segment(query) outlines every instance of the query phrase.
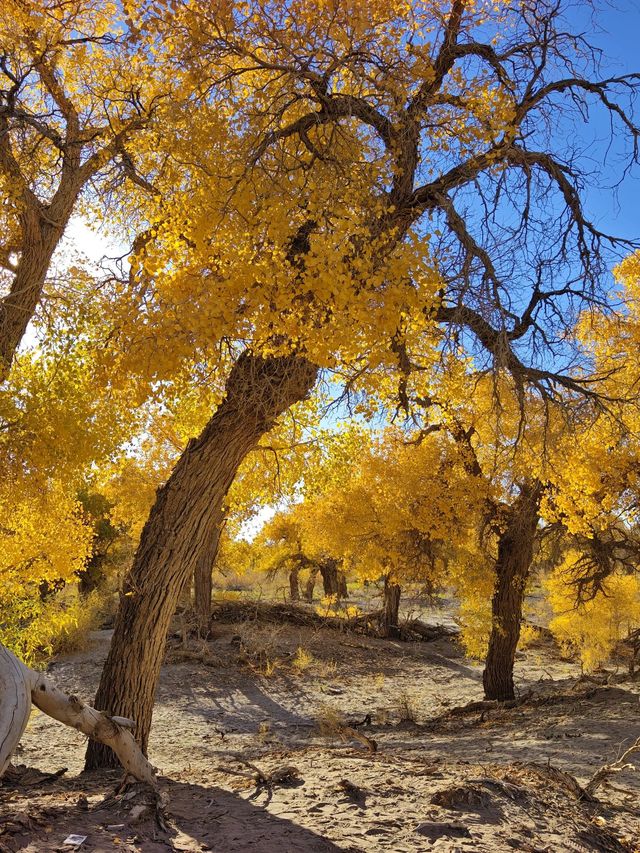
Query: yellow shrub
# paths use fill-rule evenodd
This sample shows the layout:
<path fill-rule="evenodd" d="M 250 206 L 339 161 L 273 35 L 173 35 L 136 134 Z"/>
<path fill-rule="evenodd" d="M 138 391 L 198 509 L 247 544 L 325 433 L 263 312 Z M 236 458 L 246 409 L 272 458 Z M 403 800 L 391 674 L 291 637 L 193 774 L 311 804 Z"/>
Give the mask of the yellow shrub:
<path fill-rule="evenodd" d="M 98 626 L 106 609 L 104 596 L 95 591 L 83 598 L 79 594 L 75 585 L 66 588 L 56 595 L 43 602 L 30 599 L 15 603 L 18 611 L 14 610 L 11 621 L 5 622 L 0 631 L 0 641 L 14 651 L 24 660 L 32 663 L 52 655 L 71 652 L 86 647 L 88 633 Z M 23 618 L 17 619 L 17 613 Z"/>
<path fill-rule="evenodd" d="M 302 647 L 298 647 L 295 656 L 292 661 L 292 667 L 301 673 L 308 669 L 314 662 L 314 657 L 310 652 Z"/>
<path fill-rule="evenodd" d="M 533 625 L 524 623 L 521 627 L 518 645 L 518 649 L 524 649 L 540 638 L 540 630 Z"/>
<path fill-rule="evenodd" d="M 575 605 L 575 588 L 566 583 L 563 570 L 567 564 L 562 564 L 546 582 L 548 598 L 555 615 L 549 626 L 560 645 L 570 654 L 578 653 L 585 671 L 592 671 L 607 661 L 617 642 L 624 638 L 631 629 L 640 626 L 640 581 L 636 575 L 613 574 L 604 584 L 604 592 L 599 593 L 590 601 Z"/>

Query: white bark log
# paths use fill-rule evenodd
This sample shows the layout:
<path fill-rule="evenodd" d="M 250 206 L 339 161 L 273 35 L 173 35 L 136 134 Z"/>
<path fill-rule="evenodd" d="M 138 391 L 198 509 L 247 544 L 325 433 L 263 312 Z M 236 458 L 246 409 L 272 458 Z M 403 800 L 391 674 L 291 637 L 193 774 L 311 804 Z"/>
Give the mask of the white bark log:
<path fill-rule="evenodd" d="M 24 666 L 4 647 L 0 645 L 0 778 L 4 773 L 11 757 L 21 738 L 29 718 L 31 706 L 31 689 L 24 675 Z"/>
<path fill-rule="evenodd" d="M 118 757 L 125 770 L 137 779 L 156 787 L 156 779 L 154 769 L 143 754 L 130 731 L 135 725 L 134 721 L 119 717 L 111 717 L 81 702 L 77 697 L 67 695 L 42 674 L 30 669 L 20 661 L 7 649 L 0 645 L 0 777 L 4 772 L 11 756 L 18 744 L 28 721 L 31 703 L 49 716 L 109 746 Z"/>

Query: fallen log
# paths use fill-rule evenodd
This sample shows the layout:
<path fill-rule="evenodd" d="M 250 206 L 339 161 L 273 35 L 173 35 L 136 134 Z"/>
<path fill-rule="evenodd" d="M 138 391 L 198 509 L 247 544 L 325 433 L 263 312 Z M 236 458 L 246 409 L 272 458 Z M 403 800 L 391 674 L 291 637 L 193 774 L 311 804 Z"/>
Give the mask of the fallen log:
<path fill-rule="evenodd" d="M 109 746 L 117 756 L 127 773 L 139 780 L 152 786 L 157 787 L 155 771 L 140 749 L 131 732 L 135 727 L 135 722 L 125 718 L 109 716 L 83 703 L 75 696 L 65 694 L 42 673 L 30 669 L 5 647 L 0 644 L 0 778 L 5 771 L 26 727 L 32 704 L 49 716 Z"/>
<path fill-rule="evenodd" d="M 410 638 L 415 634 L 421 641 L 431 642 L 442 638 L 453 637 L 459 634 L 458 629 L 439 624 L 440 625 L 429 625 L 422 621 L 417 619 L 413 619 L 402 625 L 400 629 L 402 638 Z"/>
<path fill-rule="evenodd" d="M 328 628 L 345 633 L 355 633 L 377 638 L 381 636 L 381 625 L 384 614 L 384 608 L 343 617 L 323 614 L 301 604 L 286 604 L 262 602 L 233 601 L 214 603 L 211 618 L 212 622 L 233 622 L 256 621 L 319 628 Z M 418 619 L 414 619 L 402 624 L 399 629 L 399 640 L 424 641 L 430 642 L 445 637 L 453 637 L 458 635 L 459 629 L 442 625 L 430 625 Z"/>

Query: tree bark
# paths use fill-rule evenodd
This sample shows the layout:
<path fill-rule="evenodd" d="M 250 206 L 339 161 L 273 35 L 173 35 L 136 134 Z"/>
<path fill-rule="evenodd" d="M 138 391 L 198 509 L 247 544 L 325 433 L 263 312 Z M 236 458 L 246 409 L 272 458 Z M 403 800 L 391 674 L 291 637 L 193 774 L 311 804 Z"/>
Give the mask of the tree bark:
<path fill-rule="evenodd" d="M 299 566 L 294 566 L 289 573 L 290 599 L 296 602 L 300 600 L 299 579 Z"/>
<path fill-rule="evenodd" d="M 316 379 L 317 368 L 300 355 L 263 359 L 245 351 L 234 365 L 226 384 L 226 396 L 199 437 L 190 441 L 166 484 L 158 490 L 157 497 L 144 528 L 131 570 L 124 586 L 109 654 L 103 670 L 96 700 L 96 707 L 137 720 L 136 737 L 146 753 L 152 715 L 155 691 L 165 648 L 166 637 L 180 593 L 194 571 L 198 557 L 206 545 L 212 541 L 223 520 L 225 497 L 239 466 L 247 454 L 273 425 L 280 414 L 307 396 Z M 90 743 L 86 763 L 87 769 L 113 765 L 113 755 L 103 748 Z"/>
<path fill-rule="evenodd" d="M 343 571 L 339 570 L 337 573 L 337 595 L 339 600 L 346 599 L 348 598 L 348 590 L 346 576 Z"/>
<path fill-rule="evenodd" d="M 339 585 L 338 582 L 338 561 L 331 558 L 326 558 L 320 564 L 320 571 L 322 577 L 324 596 L 338 596 Z"/>
<path fill-rule="evenodd" d="M 521 484 L 520 493 L 510 508 L 506 526 L 499 539 L 496 566 L 496 582 L 492 603 L 492 625 L 483 678 L 485 698 L 502 701 L 514 699 L 513 669 L 522 620 L 522 609 L 527 581 L 532 560 L 536 532 L 539 519 L 539 506 L 543 487 L 537 482 Z"/>
<path fill-rule="evenodd" d="M 385 577 L 383 604 L 383 616 L 381 628 L 382 637 L 391 638 L 397 638 L 400 636 L 399 625 L 399 608 L 401 592 L 401 588 L 399 584 L 390 581 L 388 577 Z"/>
<path fill-rule="evenodd" d="M 44 220 L 44 211 L 35 199 L 26 209 L 21 218 L 22 232 L 22 250 L 8 294 L 0 300 L 0 382 L 7 377 L 16 351 L 39 303 L 54 252 L 63 234 L 77 196 L 73 195 L 65 209 L 62 222 L 54 225 Z"/>
<path fill-rule="evenodd" d="M 0 777 L 4 773 L 26 727 L 32 703 L 47 715 L 110 746 L 127 772 L 139 780 L 155 786 L 156 782 L 155 771 L 144 756 L 129 729 L 134 725 L 132 720 L 108 716 L 84 704 L 74 696 L 66 695 L 41 673 L 30 669 L 15 657 L 8 649 L 0 644 Z"/>
<path fill-rule="evenodd" d="M 305 587 L 305 599 L 308 603 L 312 603 L 316 579 L 320 570 L 317 566 L 311 568 Z"/>
<path fill-rule="evenodd" d="M 348 592 L 345 572 L 338 569 L 339 561 L 332 558 L 327 558 L 320 563 L 319 569 L 322 576 L 324 596 L 336 596 L 337 601 L 348 598 Z"/>
<path fill-rule="evenodd" d="M 202 627 L 208 624 L 211 616 L 212 582 L 212 573 L 219 547 L 221 526 L 215 532 L 211 540 L 202 550 L 198 556 L 194 573 L 194 609 Z"/>

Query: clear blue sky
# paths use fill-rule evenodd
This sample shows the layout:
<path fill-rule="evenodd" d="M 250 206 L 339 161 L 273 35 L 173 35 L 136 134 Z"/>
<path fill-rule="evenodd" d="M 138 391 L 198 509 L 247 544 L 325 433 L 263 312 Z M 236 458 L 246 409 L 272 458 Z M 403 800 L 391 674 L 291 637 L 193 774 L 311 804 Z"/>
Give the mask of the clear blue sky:
<path fill-rule="evenodd" d="M 595 0 L 595 16 L 589 3 L 577 0 L 570 16 L 585 34 L 589 34 L 591 42 L 603 51 L 602 73 L 605 77 L 636 72 L 640 74 L 640 0 Z M 600 192 L 593 187 L 588 193 L 589 206 L 597 218 L 600 226 L 621 236 L 640 239 L 640 168 L 636 167 L 633 173 L 617 191 L 617 203 L 607 186 L 611 174 L 606 169 L 602 176 L 602 188 Z M 594 127 L 600 138 L 606 138 L 609 128 L 602 112 L 598 116 L 594 113 Z M 640 121 L 640 99 L 638 103 L 638 121 Z M 593 26 L 594 16 L 597 26 Z"/>

